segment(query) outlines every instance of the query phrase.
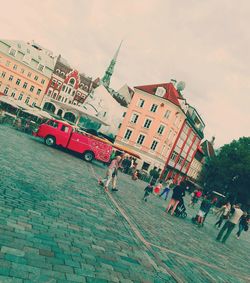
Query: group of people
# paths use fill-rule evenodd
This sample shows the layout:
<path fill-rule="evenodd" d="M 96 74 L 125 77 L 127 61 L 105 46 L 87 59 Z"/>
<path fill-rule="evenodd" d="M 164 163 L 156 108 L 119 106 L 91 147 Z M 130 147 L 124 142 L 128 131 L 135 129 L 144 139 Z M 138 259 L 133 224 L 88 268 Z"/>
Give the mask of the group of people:
<path fill-rule="evenodd" d="M 241 210 L 241 204 L 232 205 L 228 202 L 220 208 L 216 213 L 219 218 L 215 225 L 219 230 L 224 220 L 226 220 L 216 239 L 218 241 L 222 240 L 224 244 L 237 224 L 239 224 L 239 229 L 236 235 L 238 239 L 243 231 L 247 231 L 249 223 L 249 215 Z M 118 155 L 113 159 L 108 167 L 105 178 L 97 180 L 104 188 L 106 192 L 110 183 L 112 187 L 111 191 L 118 191 L 117 186 L 117 177 L 119 169 L 125 173 L 127 173 L 132 163 L 130 158 L 126 158 L 123 156 Z M 211 208 L 216 202 L 217 198 L 210 195 L 203 195 L 200 188 L 192 193 L 192 197 L 189 206 L 193 207 L 201 198 L 202 200 L 199 209 L 196 215 L 192 220 L 200 227 L 202 227 L 207 216 Z M 157 182 L 153 177 L 144 190 L 143 200 L 147 202 L 150 195 L 154 194 L 167 200 L 170 191 L 173 184 L 173 179 L 168 179 L 164 187 L 162 181 Z M 173 216 L 178 205 L 183 202 L 183 198 L 187 189 L 183 181 L 174 186 L 172 190 L 172 196 L 166 208 L 166 214 L 170 211 Z M 136 175 L 137 171 L 136 169 L 132 175 L 132 179 L 137 177 Z"/>

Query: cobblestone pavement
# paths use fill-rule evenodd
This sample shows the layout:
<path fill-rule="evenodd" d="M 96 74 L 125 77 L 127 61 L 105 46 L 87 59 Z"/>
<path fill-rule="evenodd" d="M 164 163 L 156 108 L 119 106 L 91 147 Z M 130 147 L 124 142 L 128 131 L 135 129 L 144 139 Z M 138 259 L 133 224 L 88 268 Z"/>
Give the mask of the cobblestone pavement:
<path fill-rule="evenodd" d="M 217 232 L 211 224 L 216 220 L 209 215 L 205 227 L 200 229 L 189 222 L 196 210 L 188 210 L 189 216 L 184 220 L 164 214 L 166 203 L 153 195 L 146 204 L 141 200 L 145 183 L 132 181 L 129 176 L 119 173 L 119 191 L 113 194 L 105 193 L 97 186 L 96 177 L 104 174 L 105 170 L 99 163 L 89 164 L 74 156 L 61 150 L 46 147 L 41 141 L 6 126 L 0 126 L 0 282 L 250 282 L 248 265 L 250 250 L 248 233 L 244 233 L 239 241 L 234 238 L 235 230 L 225 246 L 214 240 Z"/>

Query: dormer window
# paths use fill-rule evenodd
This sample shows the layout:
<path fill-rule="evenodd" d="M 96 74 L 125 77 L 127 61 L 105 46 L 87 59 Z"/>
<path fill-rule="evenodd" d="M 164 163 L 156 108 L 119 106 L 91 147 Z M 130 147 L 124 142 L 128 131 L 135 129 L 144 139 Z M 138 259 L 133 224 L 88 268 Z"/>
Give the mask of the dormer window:
<path fill-rule="evenodd" d="M 45 70 L 44 69 L 44 65 L 40 64 L 38 66 L 38 70 L 41 71 Z"/>
<path fill-rule="evenodd" d="M 15 49 L 11 48 L 9 53 L 11 56 L 15 56 L 17 51 Z"/>

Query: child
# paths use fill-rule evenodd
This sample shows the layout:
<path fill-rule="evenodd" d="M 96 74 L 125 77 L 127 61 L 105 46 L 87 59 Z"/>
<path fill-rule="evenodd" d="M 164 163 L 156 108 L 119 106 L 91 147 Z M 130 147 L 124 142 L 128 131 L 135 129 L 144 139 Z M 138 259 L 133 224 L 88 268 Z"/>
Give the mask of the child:
<path fill-rule="evenodd" d="M 153 190 L 153 183 L 151 180 L 150 184 L 143 190 L 145 191 L 143 199 L 146 203 L 147 201 L 147 199 L 151 192 L 152 194 Z"/>
<path fill-rule="evenodd" d="M 159 196 L 160 197 L 164 195 L 165 193 L 165 202 L 167 199 L 168 195 L 170 191 L 170 187 L 173 183 L 172 179 L 168 179 L 166 183 L 166 187 L 165 188 Z"/>
<path fill-rule="evenodd" d="M 160 191 L 163 186 L 162 184 L 162 180 L 161 179 L 154 189 L 154 193 L 155 195 L 159 195 Z"/>

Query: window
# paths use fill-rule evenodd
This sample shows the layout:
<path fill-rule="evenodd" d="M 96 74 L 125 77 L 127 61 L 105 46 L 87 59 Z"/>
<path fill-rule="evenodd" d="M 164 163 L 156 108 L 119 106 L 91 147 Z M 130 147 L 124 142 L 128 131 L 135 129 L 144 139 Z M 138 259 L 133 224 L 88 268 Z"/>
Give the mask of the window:
<path fill-rule="evenodd" d="M 45 82 L 45 80 L 43 78 L 41 81 L 41 84 L 44 84 Z"/>
<path fill-rule="evenodd" d="M 149 168 L 150 164 L 146 162 L 143 162 L 142 169 L 143 170 L 147 171 Z"/>
<path fill-rule="evenodd" d="M 6 74 L 6 72 L 2 72 L 1 77 L 4 78 Z"/>
<path fill-rule="evenodd" d="M 152 112 L 156 112 L 156 111 L 158 107 L 156 104 L 153 104 L 151 107 L 150 111 Z"/>
<path fill-rule="evenodd" d="M 66 132 L 64 133 L 68 133 L 69 129 L 69 127 L 65 125 L 62 125 L 61 131 Z"/>
<path fill-rule="evenodd" d="M 178 155 L 176 152 L 173 152 L 171 156 L 171 160 L 175 161 L 175 160 Z"/>
<path fill-rule="evenodd" d="M 170 117 L 171 111 L 170 110 L 166 110 L 165 115 L 164 113 L 164 118 L 168 119 Z"/>
<path fill-rule="evenodd" d="M 154 140 L 152 143 L 151 148 L 151 150 L 155 150 L 158 144 L 158 141 Z"/>
<path fill-rule="evenodd" d="M 25 101 L 26 104 L 28 104 L 30 100 L 30 97 L 27 97 Z"/>
<path fill-rule="evenodd" d="M 13 67 L 14 70 L 17 70 L 17 66 L 16 63 Z"/>
<path fill-rule="evenodd" d="M 65 89 L 65 85 L 63 85 L 62 90 L 63 92 Z"/>
<path fill-rule="evenodd" d="M 10 66 L 10 61 L 7 61 L 6 64 L 7 67 Z"/>
<path fill-rule="evenodd" d="M 126 134 L 125 132 L 124 139 L 125 139 L 129 140 L 131 136 L 132 132 L 130 129 L 127 129 Z"/>
<path fill-rule="evenodd" d="M 20 85 L 21 81 L 22 80 L 18 79 L 17 78 L 16 85 Z"/>
<path fill-rule="evenodd" d="M 24 82 L 23 87 L 25 89 L 26 89 L 28 84 L 26 83 L 28 82 Z"/>
<path fill-rule="evenodd" d="M 5 95 L 7 95 L 9 90 L 9 87 L 5 87 L 4 92 Z"/>
<path fill-rule="evenodd" d="M 33 84 L 30 88 L 30 91 L 33 92 L 34 88 Z"/>
<path fill-rule="evenodd" d="M 40 64 L 39 63 L 38 68 L 39 71 L 43 71 L 44 67 L 44 65 Z"/>
<path fill-rule="evenodd" d="M 23 94 L 21 93 L 18 98 L 18 100 L 20 100 L 21 101 L 23 97 Z"/>
<path fill-rule="evenodd" d="M 41 89 L 38 89 L 37 91 L 37 95 L 39 95 L 41 93 Z"/>
<path fill-rule="evenodd" d="M 72 93 L 71 92 L 71 88 L 68 89 L 68 94 Z"/>
<path fill-rule="evenodd" d="M 158 134 L 162 135 L 164 131 L 165 127 L 164 125 L 160 125 L 157 132 Z"/>
<path fill-rule="evenodd" d="M 142 145 L 144 141 L 145 137 L 143 134 L 140 134 L 137 140 L 137 144 L 138 144 Z"/>
<path fill-rule="evenodd" d="M 125 117 L 126 116 L 126 112 L 124 112 L 122 117 Z"/>
<path fill-rule="evenodd" d="M 180 157 L 177 163 L 180 165 L 181 165 L 184 159 L 183 157 Z"/>
<path fill-rule="evenodd" d="M 23 74 L 24 73 L 24 69 L 21 69 L 21 73 Z"/>
<path fill-rule="evenodd" d="M 17 51 L 15 49 L 11 48 L 9 54 L 13 56 L 15 56 Z"/>
<path fill-rule="evenodd" d="M 75 79 L 73 78 L 71 78 L 69 82 L 70 85 L 74 86 L 75 82 Z"/>
<path fill-rule="evenodd" d="M 152 120 L 148 119 L 147 118 L 144 124 L 144 128 L 148 128 L 146 129 L 150 128 L 151 122 L 152 124 Z"/>
<path fill-rule="evenodd" d="M 36 105 L 36 103 L 34 101 L 32 104 L 32 107 L 35 107 Z"/>
<path fill-rule="evenodd" d="M 138 106 L 141 108 L 143 108 L 144 104 L 145 101 L 142 99 L 141 98 L 138 102 Z"/>
<path fill-rule="evenodd" d="M 10 81 L 12 81 L 14 77 L 12 76 L 14 75 L 10 75 L 9 80 Z"/>
<path fill-rule="evenodd" d="M 53 88 L 55 86 L 56 80 L 52 80 L 51 85 Z"/>
<path fill-rule="evenodd" d="M 139 115 L 138 115 L 134 113 L 133 115 L 132 113 L 131 121 L 132 123 L 136 123 L 138 119 Z"/>
<path fill-rule="evenodd" d="M 31 77 L 32 74 L 29 72 L 27 76 L 30 77 Z"/>
<path fill-rule="evenodd" d="M 38 76 L 35 76 L 34 79 L 35 80 L 37 81 L 38 80 Z"/>
<path fill-rule="evenodd" d="M 11 95 L 11 97 L 13 97 L 14 99 L 15 95 L 15 91 L 13 91 Z"/>
<path fill-rule="evenodd" d="M 118 129 L 120 129 L 122 124 L 121 123 L 118 125 Z"/>

